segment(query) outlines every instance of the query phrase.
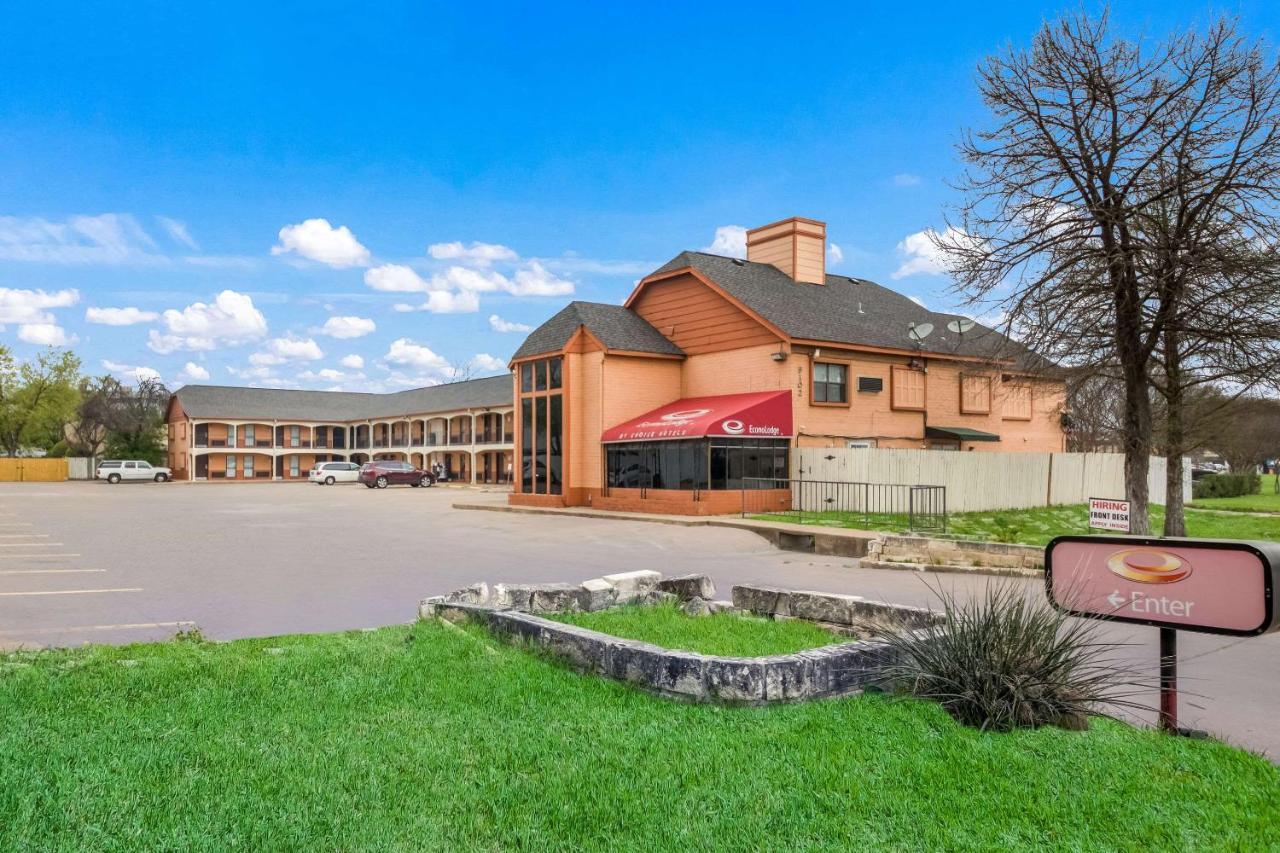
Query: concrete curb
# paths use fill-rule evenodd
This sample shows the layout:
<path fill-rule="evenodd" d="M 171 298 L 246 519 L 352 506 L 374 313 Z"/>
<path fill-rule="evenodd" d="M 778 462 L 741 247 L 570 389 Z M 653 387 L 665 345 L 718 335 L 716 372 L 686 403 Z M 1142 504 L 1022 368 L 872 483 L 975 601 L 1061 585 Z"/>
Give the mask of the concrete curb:
<path fill-rule="evenodd" d="M 970 566 L 947 564 L 917 563 L 862 559 L 859 564 L 860 568 L 925 573 L 942 573 L 982 575 L 998 577 L 1043 578 L 1044 574 L 1043 570 L 1016 568 L 1007 568 L 984 566 Z"/>
<path fill-rule="evenodd" d="M 453 509 L 504 512 L 612 520 L 634 521 L 690 527 L 716 527 L 742 529 L 764 537 L 780 549 L 810 552 L 818 554 L 857 558 L 865 556 L 869 551 L 871 543 L 881 538 L 881 534 L 869 531 L 825 528 L 803 525 L 762 522 L 730 517 L 714 516 L 687 517 L 638 513 L 627 513 L 589 509 L 528 507 L 481 503 L 454 502 Z"/>

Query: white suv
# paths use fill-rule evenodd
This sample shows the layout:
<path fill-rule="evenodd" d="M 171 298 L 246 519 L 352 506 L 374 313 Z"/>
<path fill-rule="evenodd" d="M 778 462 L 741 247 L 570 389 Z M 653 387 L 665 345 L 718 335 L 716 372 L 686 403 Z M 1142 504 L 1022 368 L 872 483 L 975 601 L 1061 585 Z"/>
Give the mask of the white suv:
<path fill-rule="evenodd" d="M 108 483 L 115 484 L 123 480 L 152 481 L 159 483 L 167 482 L 171 479 L 172 473 L 170 468 L 154 466 L 145 461 L 137 460 L 103 460 L 95 471 L 95 479 L 105 479 Z"/>
<path fill-rule="evenodd" d="M 332 485 L 336 483 L 357 483 L 360 469 L 360 464 L 348 462 L 323 462 L 315 464 L 309 473 L 308 481 L 323 485 Z"/>

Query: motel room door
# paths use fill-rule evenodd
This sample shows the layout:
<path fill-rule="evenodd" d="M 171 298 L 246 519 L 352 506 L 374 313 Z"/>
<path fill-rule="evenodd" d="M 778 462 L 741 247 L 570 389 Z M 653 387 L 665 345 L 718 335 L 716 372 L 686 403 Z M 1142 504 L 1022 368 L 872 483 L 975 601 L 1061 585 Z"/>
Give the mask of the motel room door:
<path fill-rule="evenodd" d="M 209 461 L 207 455 L 202 455 L 196 456 L 195 463 L 195 477 L 207 479 L 208 475 Z"/>

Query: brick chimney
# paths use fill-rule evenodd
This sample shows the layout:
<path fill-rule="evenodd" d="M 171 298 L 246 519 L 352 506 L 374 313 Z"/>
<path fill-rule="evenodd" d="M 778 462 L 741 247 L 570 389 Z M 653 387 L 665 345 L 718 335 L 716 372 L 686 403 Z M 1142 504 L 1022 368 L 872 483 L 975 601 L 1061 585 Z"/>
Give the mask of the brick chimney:
<path fill-rule="evenodd" d="M 826 227 L 824 222 L 798 217 L 792 217 L 746 231 L 747 257 L 749 261 L 767 263 L 775 266 L 799 283 L 825 284 Z"/>

